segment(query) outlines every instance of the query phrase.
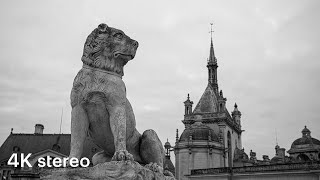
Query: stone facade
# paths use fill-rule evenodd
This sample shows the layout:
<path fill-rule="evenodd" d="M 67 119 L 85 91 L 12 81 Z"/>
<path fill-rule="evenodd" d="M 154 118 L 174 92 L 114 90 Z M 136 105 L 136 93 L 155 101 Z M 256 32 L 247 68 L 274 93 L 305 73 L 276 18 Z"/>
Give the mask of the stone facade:
<path fill-rule="evenodd" d="M 241 149 L 242 147 L 241 132 L 241 114 L 236 104 L 233 112 L 230 114 L 226 107 L 226 100 L 221 89 L 219 92 L 217 73 L 217 58 L 215 57 L 212 39 L 211 40 L 210 52 L 207 65 L 208 71 L 208 85 L 196 106 L 194 110 L 192 108 L 193 103 L 190 99 L 189 93 L 186 101 L 184 102 L 185 108 L 185 113 L 183 121 L 185 128 L 180 137 L 177 133 L 175 148 L 174 148 L 176 159 L 176 179 L 187 179 L 193 169 L 198 169 L 216 168 L 227 167 L 232 167 L 233 159 L 235 149 Z"/>

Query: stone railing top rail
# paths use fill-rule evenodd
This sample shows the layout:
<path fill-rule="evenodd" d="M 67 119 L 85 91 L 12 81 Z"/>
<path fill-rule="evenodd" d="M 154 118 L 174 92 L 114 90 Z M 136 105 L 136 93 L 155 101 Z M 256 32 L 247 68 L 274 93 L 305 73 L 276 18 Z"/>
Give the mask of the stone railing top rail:
<path fill-rule="evenodd" d="M 191 175 L 208 174 L 232 173 L 246 173 L 251 172 L 249 173 L 256 172 L 262 172 L 279 171 L 283 171 L 302 170 L 320 170 L 320 161 L 316 161 L 318 162 L 299 163 L 285 164 L 267 165 L 251 166 L 241 167 L 227 168 L 229 167 L 223 168 L 217 168 L 203 169 L 199 169 L 191 170 Z"/>

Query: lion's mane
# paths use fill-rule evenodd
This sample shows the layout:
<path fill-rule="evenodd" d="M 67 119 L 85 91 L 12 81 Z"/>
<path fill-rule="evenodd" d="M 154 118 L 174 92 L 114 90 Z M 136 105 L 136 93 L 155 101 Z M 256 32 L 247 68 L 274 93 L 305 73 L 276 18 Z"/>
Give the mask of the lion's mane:
<path fill-rule="evenodd" d="M 112 42 L 111 37 L 111 28 L 104 24 L 98 26 L 98 28 L 94 29 L 91 33 L 87 38 L 84 46 L 83 55 L 81 59 L 84 64 L 94 68 L 96 68 L 108 71 L 114 72 L 122 76 L 123 76 L 123 68 L 126 63 L 126 62 L 119 60 L 115 60 L 112 53 L 106 53 L 105 49 L 109 47 Z"/>

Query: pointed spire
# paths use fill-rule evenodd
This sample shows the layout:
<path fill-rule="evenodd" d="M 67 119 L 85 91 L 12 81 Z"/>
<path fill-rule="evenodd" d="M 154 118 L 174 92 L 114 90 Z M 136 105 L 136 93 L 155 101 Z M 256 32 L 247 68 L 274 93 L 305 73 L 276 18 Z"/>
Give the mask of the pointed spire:
<path fill-rule="evenodd" d="M 235 103 L 234 107 L 234 111 L 237 110 L 238 112 L 238 105 Z"/>
<path fill-rule="evenodd" d="M 212 32 L 214 32 L 212 29 L 212 27 L 213 23 L 210 23 L 211 27 L 210 34 L 211 32 L 211 39 L 210 52 L 209 56 L 208 63 L 216 63 L 216 60 L 214 52 L 213 43 L 212 36 Z"/>
<path fill-rule="evenodd" d="M 217 69 L 218 67 L 216 58 L 214 52 L 212 37 L 212 31 L 213 33 L 212 26 L 214 24 L 210 23 L 211 27 L 211 32 L 210 30 L 211 35 L 211 39 L 210 52 L 207 64 L 208 72 L 208 81 L 211 86 L 214 90 L 214 91 L 218 96 L 219 94 L 218 86 L 217 73 Z"/>
<path fill-rule="evenodd" d="M 241 117 L 241 113 L 238 109 L 238 107 L 237 103 L 235 103 L 233 113 L 232 111 L 232 116 L 236 115 L 240 115 Z"/>
<path fill-rule="evenodd" d="M 209 63 L 216 63 L 216 60 L 214 52 L 213 44 L 212 37 L 211 39 L 211 44 L 210 48 L 209 61 L 208 59 Z"/>
<path fill-rule="evenodd" d="M 223 92 L 224 91 L 220 90 L 220 96 L 223 97 Z"/>

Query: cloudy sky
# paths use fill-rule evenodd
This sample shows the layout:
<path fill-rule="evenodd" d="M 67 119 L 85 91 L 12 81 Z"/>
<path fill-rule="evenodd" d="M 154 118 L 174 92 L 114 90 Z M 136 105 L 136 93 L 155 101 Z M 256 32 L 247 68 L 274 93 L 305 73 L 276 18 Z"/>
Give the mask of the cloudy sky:
<path fill-rule="evenodd" d="M 256 151 L 259 159 L 264 154 L 274 157 L 275 135 L 277 130 L 279 146 L 289 149 L 293 141 L 301 136 L 301 131 L 306 124 L 312 132 L 312 136 L 320 139 L 319 123 L 320 117 L 320 79 L 319 75 L 320 67 L 320 1 L 315 0 L 261 1 L 186 1 L 113 1 L 57 1 L 42 0 L 20 1 L 0 1 L 0 52 L 1 56 L 0 77 L 0 144 L 5 140 L 13 127 L 15 133 L 33 133 L 35 123 L 42 123 L 45 127 L 45 133 L 59 133 L 60 116 L 63 107 L 62 133 L 70 133 L 70 95 L 73 79 L 82 66 L 81 60 L 83 45 L 88 34 L 101 22 L 122 30 L 140 44 L 135 59 L 126 65 L 124 78 L 127 88 L 127 95 L 135 112 L 138 130 L 155 129 L 163 142 L 167 139 L 174 145 L 176 127 L 181 133 L 184 128 L 182 122 L 184 110 L 183 102 L 189 92 L 193 101 L 197 103 L 207 84 L 206 60 L 209 54 L 210 36 L 210 22 L 214 23 L 213 41 L 218 64 L 218 77 L 219 85 L 227 99 L 227 107 L 231 112 L 236 101 L 242 114 L 243 144 L 247 153 L 251 150 Z"/>

